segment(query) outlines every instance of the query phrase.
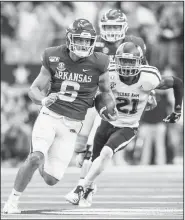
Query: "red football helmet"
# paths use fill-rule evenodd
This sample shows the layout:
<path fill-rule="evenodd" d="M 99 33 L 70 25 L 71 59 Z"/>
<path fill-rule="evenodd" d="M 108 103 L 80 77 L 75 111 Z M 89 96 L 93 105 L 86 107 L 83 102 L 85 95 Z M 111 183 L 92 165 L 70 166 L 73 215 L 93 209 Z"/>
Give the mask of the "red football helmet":
<path fill-rule="evenodd" d="M 142 66 L 143 52 L 140 46 L 136 45 L 132 42 L 125 42 L 119 46 L 116 52 L 115 59 L 116 66 L 116 70 L 119 74 L 120 75 L 126 77 L 134 76 L 138 74 L 140 70 L 141 64 Z"/>
<path fill-rule="evenodd" d="M 128 28 L 127 18 L 126 15 L 120 10 L 112 9 L 103 15 L 100 21 L 100 33 L 102 38 L 107 41 L 111 42 L 115 42 L 121 39 L 123 39 L 125 38 L 125 34 Z"/>
<path fill-rule="evenodd" d="M 93 53 L 95 45 L 96 39 L 96 32 L 93 26 L 88 20 L 84 19 L 77 19 L 67 28 L 66 32 L 66 36 L 67 40 L 66 42 L 68 49 L 78 56 L 81 57 L 85 57 L 89 56 Z"/>

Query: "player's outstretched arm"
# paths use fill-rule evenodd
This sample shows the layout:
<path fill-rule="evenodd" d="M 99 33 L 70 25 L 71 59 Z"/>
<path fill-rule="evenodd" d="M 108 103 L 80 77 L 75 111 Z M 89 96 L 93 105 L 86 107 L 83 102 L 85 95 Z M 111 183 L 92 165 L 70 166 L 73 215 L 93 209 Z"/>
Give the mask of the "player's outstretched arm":
<path fill-rule="evenodd" d="M 163 121 L 166 122 L 173 123 L 177 122 L 180 118 L 181 114 L 182 103 L 183 95 L 183 84 L 182 80 L 177 77 L 172 76 L 168 76 L 166 77 L 162 77 L 162 79 L 160 83 L 156 88 L 156 89 L 165 90 L 171 88 L 173 88 L 175 101 L 174 112 L 170 115 L 166 117 Z"/>
<path fill-rule="evenodd" d="M 42 66 L 39 74 L 32 84 L 29 90 L 28 94 L 32 101 L 36 104 L 40 105 L 44 105 L 49 106 L 51 104 L 55 101 L 56 101 L 57 95 L 57 93 L 50 94 L 50 96 L 49 97 L 45 97 L 42 93 L 41 91 L 46 87 L 51 79 L 51 76 L 49 71 L 43 66 Z"/>

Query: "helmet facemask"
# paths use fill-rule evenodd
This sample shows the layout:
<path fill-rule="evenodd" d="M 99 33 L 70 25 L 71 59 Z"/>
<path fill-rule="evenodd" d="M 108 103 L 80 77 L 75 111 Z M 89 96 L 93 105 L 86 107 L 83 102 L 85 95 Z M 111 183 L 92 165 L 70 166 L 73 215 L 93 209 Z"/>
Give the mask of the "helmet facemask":
<path fill-rule="evenodd" d="M 117 41 L 125 38 L 125 35 L 128 28 L 128 26 L 127 22 L 119 22 L 111 21 L 112 20 L 105 22 L 100 22 L 100 29 L 101 37 L 105 40 L 109 42 L 115 42 Z"/>
<path fill-rule="evenodd" d="M 142 63 L 142 58 L 138 56 L 134 56 L 133 54 L 128 54 L 124 53 L 123 55 L 116 55 L 115 59 L 116 65 L 116 70 L 119 74 L 120 75 L 126 77 L 135 76 L 139 74 L 141 65 Z"/>
<path fill-rule="evenodd" d="M 79 57 L 81 57 L 81 58 L 90 56 L 94 51 L 95 44 L 96 40 L 96 36 L 92 36 L 90 33 L 86 32 L 82 32 L 81 34 L 76 34 L 68 33 L 67 36 L 68 42 L 68 46 L 69 50 Z M 81 39 L 85 40 L 83 42 L 79 42 L 83 40 Z"/>

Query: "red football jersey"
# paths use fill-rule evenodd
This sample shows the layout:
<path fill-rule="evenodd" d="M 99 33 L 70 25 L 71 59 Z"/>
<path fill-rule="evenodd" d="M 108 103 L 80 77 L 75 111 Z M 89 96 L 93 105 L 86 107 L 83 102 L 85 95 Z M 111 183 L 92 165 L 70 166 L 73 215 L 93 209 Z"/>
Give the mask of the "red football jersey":
<path fill-rule="evenodd" d="M 141 48 L 142 49 L 145 61 L 146 61 L 146 47 L 144 42 L 142 38 L 131 35 L 126 35 L 125 38 L 119 41 L 119 45 L 118 46 L 117 42 L 114 43 L 106 41 L 99 36 L 98 37 L 96 43 L 95 51 L 97 52 L 101 52 L 105 54 L 109 55 L 110 59 L 110 62 L 114 62 L 116 51 L 119 46 L 121 44 L 127 42 L 132 42 L 136 45 L 139 45 Z M 147 63 L 142 63 L 145 64 Z"/>
<path fill-rule="evenodd" d="M 96 42 L 95 51 L 97 52 L 101 52 L 108 55 L 115 55 L 116 53 L 116 51 L 119 45 L 126 42 L 133 42 L 135 44 L 140 46 L 142 50 L 144 55 L 146 54 L 146 47 L 142 38 L 131 35 L 125 35 L 125 38 L 121 40 L 120 41 L 118 46 L 117 43 L 118 42 L 110 42 L 106 41 L 99 36 L 98 37 Z"/>
<path fill-rule="evenodd" d="M 47 48 L 44 52 L 42 58 L 42 64 L 51 74 L 51 86 L 50 90 L 48 94 L 58 92 L 59 95 L 57 101 L 47 108 L 59 114 L 75 119 L 80 120 L 84 120 L 86 113 L 88 108 L 92 107 L 93 105 L 94 98 L 98 88 L 99 76 L 108 70 L 109 60 L 108 56 L 100 52 L 96 52 L 89 56 L 90 57 L 83 58 L 75 62 L 70 58 L 68 48 L 64 45 L 60 45 L 62 46 Z"/>

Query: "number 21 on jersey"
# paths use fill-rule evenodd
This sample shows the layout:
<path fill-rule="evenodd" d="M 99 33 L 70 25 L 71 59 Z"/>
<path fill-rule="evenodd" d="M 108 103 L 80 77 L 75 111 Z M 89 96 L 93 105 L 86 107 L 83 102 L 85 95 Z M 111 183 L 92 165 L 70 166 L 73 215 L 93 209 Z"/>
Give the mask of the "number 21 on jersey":
<path fill-rule="evenodd" d="M 135 98 L 131 99 L 119 97 L 117 99 L 116 97 L 117 103 L 117 105 L 116 106 L 118 111 L 119 111 L 125 114 L 133 114 L 137 113 L 137 109 L 139 101 L 140 100 Z"/>
<path fill-rule="evenodd" d="M 58 98 L 61 100 L 69 102 L 73 102 L 76 98 L 78 94 L 78 92 L 80 88 L 80 84 L 77 82 L 65 80 L 61 84 L 60 92 L 58 94 Z"/>

